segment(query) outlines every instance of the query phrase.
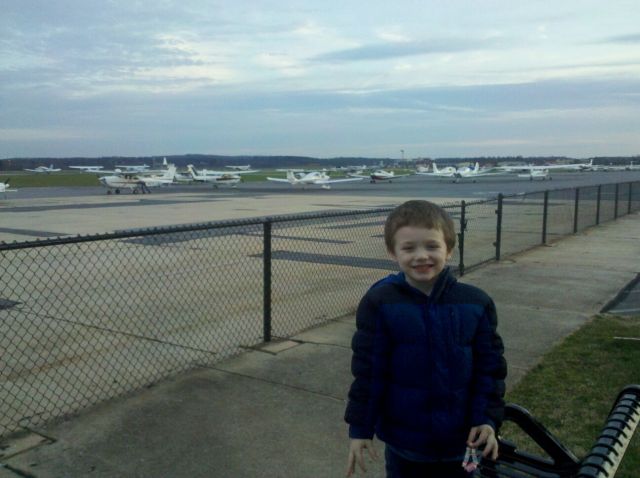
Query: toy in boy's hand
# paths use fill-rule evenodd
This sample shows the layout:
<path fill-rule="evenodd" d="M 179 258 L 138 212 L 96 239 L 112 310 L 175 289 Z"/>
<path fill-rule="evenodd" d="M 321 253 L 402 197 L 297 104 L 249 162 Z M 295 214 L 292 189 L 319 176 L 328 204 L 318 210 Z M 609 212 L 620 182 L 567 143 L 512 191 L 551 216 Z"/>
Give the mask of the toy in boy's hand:
<path fill-rule="evenodd" d="M 466 472 L 470 473 L 476 470 L 480 462 L 475 448 L 467 447 L 463 460 L 462 465 Z"/>

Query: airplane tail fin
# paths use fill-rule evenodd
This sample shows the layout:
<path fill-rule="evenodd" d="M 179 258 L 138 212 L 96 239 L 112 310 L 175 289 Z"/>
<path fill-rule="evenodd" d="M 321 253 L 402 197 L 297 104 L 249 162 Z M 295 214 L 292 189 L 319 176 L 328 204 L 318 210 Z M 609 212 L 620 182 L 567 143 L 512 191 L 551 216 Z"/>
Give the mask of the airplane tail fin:
<path fill-rule="evenodd" d="M 167 167 L 167 171 L 163 174 L 166 179 L 170 179 L 175 181 L 176 171 L 176 166 L 173 164 L 171 164 L 171 165 Z"/>
<path fill-rule="evenodd" d="M 435 161 L 432 162 L 433 172 L 437 174 L 438 172 L 439 174 L 439 170 L 438 169 Z"/>
<path fill-rule="evenodd" d="M 194 170 L 193 165 L 189 164 L 187 167 L 188 170 L 193 179 L 197 178 Z"/>
<path fill-rule="evenodd" d="M 289 170 L 287 172 L 287 180 L 291 182 L 296 182 L 297 180 L 297 179 L 293 171 Z"/>
<path fill-rule="evenodd" d="M 476 174 L 479 170 L 479 162 L 476 162 L 474 168 L 473 172 L 474 171 Z"/>

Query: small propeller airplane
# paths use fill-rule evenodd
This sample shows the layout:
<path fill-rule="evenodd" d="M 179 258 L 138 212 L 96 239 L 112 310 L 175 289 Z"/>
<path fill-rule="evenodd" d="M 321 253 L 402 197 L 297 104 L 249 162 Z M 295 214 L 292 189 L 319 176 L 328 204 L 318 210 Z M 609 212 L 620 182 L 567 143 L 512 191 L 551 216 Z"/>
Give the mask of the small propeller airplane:
<path fill-rule="evenodd" d="M 288 183 L 292 186 L 297 187 L 305 187 L 309 185 L 316 185 L 320 186 L 324 189 L 330 189 L 332 184 L 349 182 L 362 181 L 362 177 L 357 178 L 353 177 L 337 179 L 330 179 L 329 175 L 322 171 L 316 171 L 310 172 L 296 176 L 293 170 L 288 170 L 286 178 L 279 178 L 267 177 L 267 180 L 275 182 Z"/>
<path fill-rule="evenodd" d="M 100 173 L 105 172 L 101 170 L 103 170 L 103 166 L 69 166 L 70 169 L 76 169 L 82 171 L 80 172 L 93 173 Z"/>
<path fill-rule="evenodd" d="M 148 171 L 149 167 L 148 165 L 144 164 L 140 165 L 116 165 L 115 168 L 125 172 L 128 173 L 142 173 Z M 166 158 L 164 158 L 165 164 L 166 162 Z"/>
<path fill-rule="evenodd" d="M 510 166 L 500 166 L 496 169 L 512 172 L 543 171 L 557 170 L 576 171 L 586 170 L 593 167 L 593 160 L 589 163 L 556 164 L 534 165 L 534 164 Z"/>
<path fill-rule="evenodd" d="M 61 169 L 59 168 L 54 168 L 52 163 L 49 167 L 43 166 L 39 166 L 34 169 L 24 169 L 24 171 L 32 172 L 37 173 L 45 173 L 47 174 L 61 171 Z"/>
<path fill-rule="evenodd" d="M 446 166 L 438 169 L 435 159 L 432 163 L 432 168 L 433 170 L 430 174 L 428 170 L 419 170 L 418 173 L 426 175 L 439 176 L 446 177 L 450 177 L 457 172 L 457 168 L 453 166 Z"/>
<path fill-rule="evenodd" d="M 121 189 L 130 189 L 133 194 L 144 193 L 151 193 L 150 188 L 154 188 L 169 185 L 175 182 L 176 169 L 175 165 L 171 164 L 167 168 L 162 175 L 146 175 L 139 173 L 124 172 L 116 170 L 115 174 L 99 177 L 98 179 L 101 184 L 107 188 L 107 194 L 111 194 L 112 188 L 116 194 L 120 194 Z"/>
<path fill-rule="evenodd" d="M 11 192 L 15 192 L 18 190 L 16 189 L 10 189 L 9 179 L 7 179 L 6 182 L 0 182 L 0 193 L 4 194 L 3 195 L 6 200 L 6 193 Z"/>
<path fill-rule="evenodd" d="M 204 169 L 197 171 L 191 163 L 187 168 L 192 180 L 198 182 L 206 182 L 211 183 L 216 188 L 220 186 L 237 187 L 237 185 L 242 179 L 241 175 L 258 172 L 258 170 L 252 170 L 248 169 L 234 172 L 233 173 L 222 171 L 213 171 Z"/>
<path fill-rule="evenodd" d="M 455 184 L 463 180 L 470 179 L 474 182 L 480 177 L 503 175 L 509 174 L 505 171 L 493 168 L 481 170 L 477 161 L 473 168 L 467 166 L 459 168 L 450 167 L 439 169 L 438 168 L 435 162 L 433 162 L 433 172 L 416 172 L 416 175 L 443 178 L 450 178 Z"/>
<path fill-rule="evenodd" d="M 249 165 L 227 165 L 226 167 L 234 170 L 241 171 L 247 171 L 251 170 L 251 166 Z"/>
<path fill-rule="evenodd" d="M 553 180 L 549 173 L 549 169 L 533 169 L 526 173 L 521 173 L 517 174 L 517 177 L 522 178 L 527 178 L 531 181 L 536 179 L 547 180 L 545 179 Z"/>
<path fill-rule="evenodd" d="M 383 169 L 379 169 L 374 171 L 367 175 L 363 174 L 355 173 L 351 173 L 347 175 L 354 178 L 370 179 L 370 183 L 376 183 L 376 181 L 385 181 L 392 182 L 393 179 L 410 176 L 412 174 L 401 174 L 397 175 L 392 171 L 387 171 Z"/>

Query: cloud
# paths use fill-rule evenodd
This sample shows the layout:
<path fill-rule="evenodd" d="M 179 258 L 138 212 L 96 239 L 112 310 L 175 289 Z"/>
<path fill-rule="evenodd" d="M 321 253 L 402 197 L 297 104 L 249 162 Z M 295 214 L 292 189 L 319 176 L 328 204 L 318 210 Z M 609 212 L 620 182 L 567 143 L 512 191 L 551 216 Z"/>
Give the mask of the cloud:
<path fill-rule="evenodd" d="M 53 141 L 62 140 L 79 139 L 89 137 L 86 133 L 78 130 L 43 128 L 0 128 L 0 142 L 21 141 Z"/>
<path fill-rule="evenodd" d="M 327 62 L 340 62 L 361 61 L 382 60 L 409 56 L 459 52 L 500 48 L 504 48 L 504 41 L 496 37 L 483 39 L 436 39 L 421 41 L 396 41 L 365 45 L 321 54 L 311 58 L 312 61 Z"/>
<path fill-rule="evenodd" d="M 631 44 L 640 43 L 640 33 L 636 34 L 633 34 L 614 36 L 606 38 L 601 42 L 608 43 L 614 43 Z"/>

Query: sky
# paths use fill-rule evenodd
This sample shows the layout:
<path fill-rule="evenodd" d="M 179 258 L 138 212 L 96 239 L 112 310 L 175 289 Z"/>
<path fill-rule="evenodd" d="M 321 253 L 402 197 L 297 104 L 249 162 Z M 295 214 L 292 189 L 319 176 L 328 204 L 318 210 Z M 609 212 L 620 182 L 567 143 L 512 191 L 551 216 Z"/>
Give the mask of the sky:
<path fill-rule="evenodd" d="M 492 156 L 624 156 L 640 154 L 640 28 L 637 0 L 475 0 L 281 0 L 2 0 L 0 47 L 0 157 L 157 156 L 175 154 L 274 155 L 400 158 Z"/>

